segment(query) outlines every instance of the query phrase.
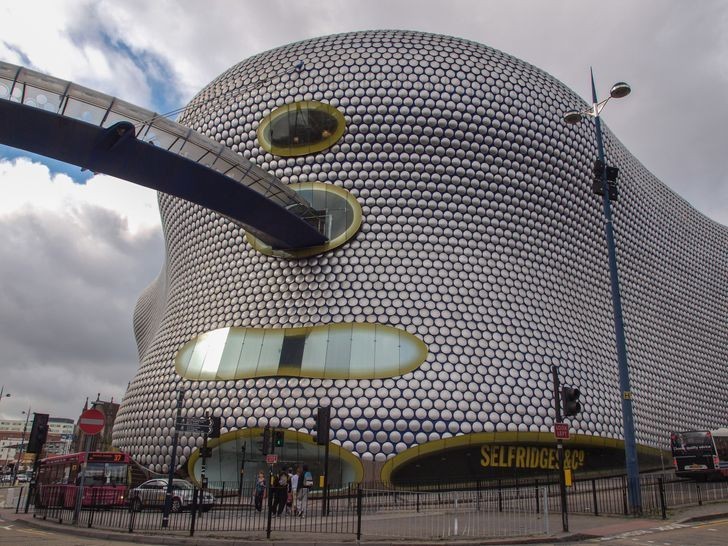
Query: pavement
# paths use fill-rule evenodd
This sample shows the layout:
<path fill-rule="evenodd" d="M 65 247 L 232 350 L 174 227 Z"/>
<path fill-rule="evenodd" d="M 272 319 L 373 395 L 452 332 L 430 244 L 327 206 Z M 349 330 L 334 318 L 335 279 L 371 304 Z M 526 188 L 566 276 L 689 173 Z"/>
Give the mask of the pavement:
<path fill-rule="evenodd" d="M 393 540 L 363 536 L 360 542 L 350 535 L 315 533 L 294 533 L 277 531 L 270 540 L 259 534 L 246 537 L 244 532 L 207 533 L 199 532 L 192 538 L 185 534 L 159 531 L 130 533 L 111 531 L 103 529 L 77 527 L 34 518 L 32 514 L 17 513 L 11 508 L 0 509 L 0 517 L 4 520 L 19 525 L 98 540 L 100 545 L 107 541 L 125 541 L 142 544 L 194 546 L 257 546 L 268 541 L 278 546 L 350 546 L 354 544 L 364 544 L 368 546 L 390 546 L 441 545 L 450 544 L 460 546 L 491 545 L 542 544 L 565 543 L 625 535 L 635 535 L 678 527 L 685 524 L 728 517 L 728 502 L 715 502 L 671 511 L 666 519 L 642 518 L 569 514 L 569 532 L 563 532 L 560 514 L 551 515 L 550 524 L 551 533 L 532 536 L 494 539 L 430 540 L 409 539 Z"/>

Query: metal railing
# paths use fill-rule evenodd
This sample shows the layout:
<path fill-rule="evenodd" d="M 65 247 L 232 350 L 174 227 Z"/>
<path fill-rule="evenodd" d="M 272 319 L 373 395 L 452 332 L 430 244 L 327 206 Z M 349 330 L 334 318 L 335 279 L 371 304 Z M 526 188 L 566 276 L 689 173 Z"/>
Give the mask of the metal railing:
<path fill-rule="evenodd" d="M 171 514 L 168 529 L 162 529 L 162 503 L 147 502 L 139 509 L 128 499 L 133 499 L 133 492 L 122 504 L 100 493 L 89 498 L 76 517 L 62 486 L 50 486 L 43 495 L 33 495 L 37 503 L 33 516 L 60 523 L 132 532 L 136 531 L 210 535 L 235 537 L 244 531 L 248 536 L 270 537 L 272 533 L 330 533 L 347 535 L 420 539 L 440 539 L 449 537 L 490 538 L 549 534 L 549 518 L 561 513 L 558 481 L 541 479 L 527 482 L 488 482 L 397 488 L 371 484 L 345 487 L 329 492 L 324 515 L 321 490 L 312 490 L 308 496 L 305 517 L 296 516 L 296 504 L 287 505 L 287 492 L 280 492 L 282 502 L 277 506 L 268 494 L 257 508 L 252 485 L 229 482 L 210 483 L 207 491 L 215 497 L 214 505 L 201 507 L 193 502 L 182 503 L 178 512 Z M 728 499 L 728 482 L 696 482 L 676 478 L 669 473 L 640 476 L 644 515 L 666 518 L 668 513 L 677 508 Z M 628 512 L 626 479 L 623 475 L 577 480 L 567 491 L 568 512 L 572 514 L 609 515 L 625 516 Z M 20 496 L 17 509 L 22 510 L 26 501 Z M 65 499 L 56 503 L 43 499 Z"/>

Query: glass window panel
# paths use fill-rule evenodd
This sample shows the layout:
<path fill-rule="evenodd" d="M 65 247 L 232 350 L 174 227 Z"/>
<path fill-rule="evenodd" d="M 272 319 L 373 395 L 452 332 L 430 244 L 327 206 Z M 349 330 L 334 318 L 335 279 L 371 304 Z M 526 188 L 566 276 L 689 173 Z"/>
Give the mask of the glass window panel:
<path fill-rule="evenodd" d="M 64 110 L 64 115 L 71 118 L 98 125 L 104 117 L 106 110 L 105 108 L 100 108 L 72 98 L 68 100 L 68 101 Z"/>
<path fill-rule="evenodd" d="M 324 374 L 326 364 L 327 348 L 329 340 L 329 327 L 323 328 L 314 328 L 309 334 L 304 349 L 301 368 L 301 376 L 319 376 Z"/>
<path fill-rule="evenodd" d="M 261 355 L 262 346 L 264 341 L 264 331 L 257 329 L 250 329 L 246 331 L 244 341 L 240 353 L 236 374 L 237 377 L 254 377 L 256 373 Z"/>
<path fill-rule="evenodd" d="M 180 155 L 194 161 L 198 160 L 208 153 L 208 150 L 201 147 L 188 141 L 182 145 L 182 146 L 178 153 Z"/>
<path fill-rule="evenodd" d="M 189 367 L 192 356 L 194 352 L 194 348 L 196 344 L 196 339 L 195 342 L 189 342 L 183 346 L 176 357 L 176 367 L 179 374 L 184 377 L 188 377 L 192 372 Z"/>
<path fill-rule="evenodd" d="M 201 371 L 201 377 L 211 379 L 215 378 L 227 337 L 228 328 L 223 328 L 207 333 L 205 340 L 207 347 Z"/>
<path fill-rule="evenodd" d="M 207 345 L 203 336 L 198 337 L 195 341 L 194 347 L 188 365 L 188 373 L 191 377 L 198 378 L 200 376 L 207 349 Z"/>
<path fill-rule="evenodd" d="M 349 377 L 349 365 L 351 357 L 352 347 L 352 329 L 353 325 L 346 325 L 342 327 L 330 327 L 327 349 L 326 350 L 325 377 Z"/>
<path fill-rule="evenodd" d="M 0 77 L 0 98 L 8 100 L 10 94 L 10 90 L 12 87 L 12 80 L 5 79 Z"/>
<path fill-rule="evenodd" d="M 374 373 L 375 355 L 375 329 L 370 327 L 359 327 L 354 330 L 352 338 L 350 373 L 352 377 L 372 377 Z"/>
<path fill-rule="evenodd" d="M 387 377 L 401 374 L 400 361 L 400 344 L 398 331 L 385 327 L 377 325 L 375 328 L 374 373 L 377 377 Z"/>
<path fill-rule="evenodd" d="M 60 96 L 56 94 L 48 92 L 44 90 L 26 85 L 24 89 L 24 104 L 49 111 L 56 112 L 58 111 L 60 103 Z"/>
<path fill-rule="evenodd" d="M 246 335 L 246 330 L 237 328 L 229 328 L 227 338 L 224 349 L 220 358 L 220 363 L 217 372 L 217 379 L 235 379 Z"/>
<path fill-rule="evenodd" d="M 142 135 L 142 140 L 164 149 L 169 150 L 178 142 L 181 142 L 181 139 L 175 135 L 156 130 L 152 127 Z"/>
<path fill-rule="evenodd" d="M 417 339 L 404 331 L 404 335 L 400 336 L 401 343 L 399 349 L 400 372 L 405 373 L 410 370 L 413 366 L 418 365 L 426 358 L 427 353 L 422 354 L 422 349 L 420 344 L 416 343 Z"/>
<path fill-rule="evenodd" d="M 270 329 L 264 331 L 264 340 L 262 344 L 260 356 L 257 369 L 257 375 L 261 376 L 266 375 L 276 375 L 278 371 L 278 365 L 280 361 L 281 350 L 284 336 L 284 329 Z"/>

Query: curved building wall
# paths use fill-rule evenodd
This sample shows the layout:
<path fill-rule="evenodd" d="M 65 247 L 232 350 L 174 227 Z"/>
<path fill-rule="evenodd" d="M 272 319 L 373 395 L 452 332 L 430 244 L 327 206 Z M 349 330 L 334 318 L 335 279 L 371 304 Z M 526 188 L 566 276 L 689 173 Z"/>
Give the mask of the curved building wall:
<path fill-rule="evenodd" d="M 315 407 L 332 404 L 332 440 L 365 460 L 383 461 L 411 447 L 455 435 L 494 431 L 549 432 L 553 422 L 549 365 L 559 364 L 562 382 L 582 389 L 583 412 L 571 422 L 574 433 L 621 439 L 621 409 L 601 200 L 591 192 L 591 172 L 596 153 L 592 122 L 565 126 L 562 113 L 585 103 L 553 77 L 524 62 L 483 45 L 451 37 L 403 31 L 374 31 L 331 36 L 295 43 L 247 59 L 218 77 L 193 100 L 180 121 L 222 142 L 289 184 L 316 181 L 343 187 L 359 201 L 364 219 L 358 233 L 344 245 L 324 254 L 296 260 L 263 255 L 246 243 L 242 229 L 213 212 L 162 194 L 159 199 L 167 250 L 165 270 L 140 300 L 134 319 L 142 364 L 124 399 L 114 430 L 115 444 L 155 470 L 164 470 L 169 461 L 177 384 L 189 388 L 182 416 L 201 415 L 208 409 L 223 417 L 223 432 L 267 425 L 311 432 Z M 728 230 L 704 217 L 655 178 L 606 130 L 608 162 L 619 167 L 619 201 L 613 206 L 638 443 L 664 446 L 669 430 L 717 427 L 727 415 L 728 305 L 725 276 Z M 414 371 L 391 378 L 349 380 L 275 377 L 221 381 L 181 381 L 174 368 L 177 351 L 196 336 L 220 327 L 294 328 L 333 323 L 378 323 L 402 329 L 424 341 L 429 351 L 426 361 Z M 286 159 L 261 149 L 256 132 L 262 119 L 283 104 L 311 100 L 330 104 L 343 113 L 347 131 L 330 149 Z M 181 438 L 179 452 L 183 464 L 202 440 Z M 290 70 L 301 60 L 304 70 Z"/>

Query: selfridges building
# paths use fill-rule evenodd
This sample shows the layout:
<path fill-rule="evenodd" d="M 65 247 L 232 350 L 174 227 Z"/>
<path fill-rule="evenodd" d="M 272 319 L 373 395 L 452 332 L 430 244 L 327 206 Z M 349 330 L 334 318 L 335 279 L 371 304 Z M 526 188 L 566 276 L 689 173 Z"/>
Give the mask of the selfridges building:
<path fill-rule="evenodd" d="M 285 251 L 267 246 L 224 217 L 199 206 L 161 193 L 159 199 L 167 256 L 162 272 L 140 297 L 134 319 L 141 365 L 125 396 L 114 430 L 114 444 L 156 472 L 169 469 L 178 391 L 182 391 L 181 417 L 221 416 L 222 432 L 207 462 L 209 478 L 236 480 L 244 463 L 247 477 L 265 465 L 259 441 L 265 425 L 284 431 L 284 445 L 275 449 L 284 465 L 306 462 L 321 474 L 324 448 L 313 439 L 318 407 L 331 406 L 330 455 L 332 484 L 376 479 L 388 483 L 435 480 L 457 481 L 543 474 L 555 469 L 551 365 L 558 366 L 561 383 L 581 389 L 582 412 L 570 420 L 571 438 L 566 444 L 566 462 L 576 473 L 623 468 L 622 417 L 602 201 L 592 192 L 593 164 L 597 154 L 592 120 L 566 126 L 563 113 L 587 106 L 579 96 L 542 70 L 487 46 L 457 38 L 407 31 L 369 31 L 322 37 L 288 45 L 248 58 L 219 76 L 192 100 L 179 121 L 233 149 L 328 211 L 341 236 L 325 247 Z M 619 168 L 615 224 L 640 468 L 671 464 L 662 451 L 672 430 L 723 426 L 728 409 L 728 294 L 726 281 L 728 229 L 706 218 L 653 176 L 605 129 L 607 162 Z M 182 434 L 176 454 L 180 472 L 199 477 L 201 436 Z"/>

